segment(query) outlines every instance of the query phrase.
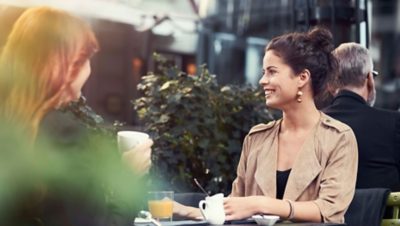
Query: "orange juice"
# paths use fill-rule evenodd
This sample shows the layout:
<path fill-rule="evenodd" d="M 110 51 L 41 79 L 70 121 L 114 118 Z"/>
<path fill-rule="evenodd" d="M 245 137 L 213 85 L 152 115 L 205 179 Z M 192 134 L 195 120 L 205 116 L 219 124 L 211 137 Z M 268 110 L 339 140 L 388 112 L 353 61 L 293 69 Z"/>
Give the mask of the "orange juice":
<path fill-rule="evenodd" d="M 149 200 L 148 203 L 149 210 L 153 217 L 156 218 L 168 218 L 172 217 L 173 211 L 173 201 L 171 200 Z"/>

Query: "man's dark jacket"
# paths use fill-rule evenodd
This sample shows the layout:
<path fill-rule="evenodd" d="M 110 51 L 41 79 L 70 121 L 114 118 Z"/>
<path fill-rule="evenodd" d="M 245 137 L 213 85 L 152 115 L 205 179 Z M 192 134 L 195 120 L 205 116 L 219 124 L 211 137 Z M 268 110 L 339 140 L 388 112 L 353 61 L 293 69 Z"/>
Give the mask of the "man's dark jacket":
<path fill-rule="evenodd" d="M 383 187 L 398 191 L 400 190 L 400 112 L 378 109 L 369 106 L 363 98 L 354 92 L 343 90 L 338 93 L 331 105 L 324 109 L 324 112 L 332 117 L 349 125 L 353 130 L 357 139 L 359 154 L 359 163 L 356 188 L 372 188 Z"/>

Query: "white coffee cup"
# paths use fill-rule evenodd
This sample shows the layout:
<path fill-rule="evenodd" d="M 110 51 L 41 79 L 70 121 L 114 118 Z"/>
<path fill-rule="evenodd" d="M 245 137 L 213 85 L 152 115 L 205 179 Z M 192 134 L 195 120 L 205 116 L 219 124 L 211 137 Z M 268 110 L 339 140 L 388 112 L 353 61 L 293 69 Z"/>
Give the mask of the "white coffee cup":
<path fill-rule="evenodd" d="M 224 195 L 222 193 L 218 193 L 218 194 L 211 196 L 206 197 L 205 200 L 201 200 L 199 203 L 199 208 L 205 220 L 209 223 L 215 225 L 220 225 L 224 224 L 225 220 L 225 214 L 223 202 Z"/>
<path fill-rule="evenodd" d="M 121 153 L 132 149 L 136 146 L 144 141 L 149 138 L 149 135 L 145 133 L 136 131 L 119 131 L 117 134 L 118 147 Z"/>

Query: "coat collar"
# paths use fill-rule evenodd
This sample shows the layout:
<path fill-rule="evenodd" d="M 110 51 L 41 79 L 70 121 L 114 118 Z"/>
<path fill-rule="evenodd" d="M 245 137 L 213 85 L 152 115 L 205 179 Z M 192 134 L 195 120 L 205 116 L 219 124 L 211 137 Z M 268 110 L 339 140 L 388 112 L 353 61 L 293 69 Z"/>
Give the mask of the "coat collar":
<path fill-rule="evenodd" d="M 278 143 L 278 139 L 277 139 L 281 121 L 281 119 L 274 124 L 268 136 L 273 138 L 271 139 L 265 139 L 260 153 L 257 158 L 257 168 L 255 174 L 255 180 L 261 190 L 263 194 L 272 197 L 276 197 L 276 181 L 277 157 Z"/>
<path fill-rule="evenodd" d="M 350 99 L 356 102 L 367 105 L 367 102 L 361 96 L 354 92 L 349 90 L 341 90 L 334 98 L 332 102 L 334 105 L 337 102 L 341 102 L 342 100 L 346 100 Z"/>
<path fill-rule="evenodd" d="M 318 176 L 322 168 L 317 157 L 317 142 L 316 135 L 320 126 L 319 122 L 316 129 L 312 132 L 303 145 L 302 149 L 298 155 L 297 159 L 295 161 L 290 174 L 288 180 L 284 195 L 285 199 L 293 200 L 297 200 L 297 199 L 314 179 Z"/>
<path fill-rule="evenodd" d="M 323 126 L 327 126 L 326 122 L 330 123 L 330 118 L 321 112 L 321 120 L 318 124 L 315 129 L 305 142 L 292 168 L 287 184 L 284 195 L 284 199 L 296 200 L 304 191 L 313 180 L 318 176 L 322 169 L 317 155 L 318 143 L 315 135 L 318 134 L 318 130 Z M 257 169 L 255 173 L 255 181 L 259 186 L 263 194 L 272 197 L 276 197 L 276 180 L 277 162 L 278 140 L 278 136 L 281 120 L 278 120 L 271 129 L 270 137 L 273 139 L 265 139 L 261 152 L 258 156 L 257 161 Z"/>

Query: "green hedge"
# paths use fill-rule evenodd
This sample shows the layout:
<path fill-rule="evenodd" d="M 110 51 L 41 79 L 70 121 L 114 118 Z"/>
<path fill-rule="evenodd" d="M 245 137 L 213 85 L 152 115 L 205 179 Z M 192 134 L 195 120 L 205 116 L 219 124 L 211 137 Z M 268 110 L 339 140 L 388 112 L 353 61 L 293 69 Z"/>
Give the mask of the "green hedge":
<path fill-rule="evenodd" d="M 146 131 L 150 133 L 155 142 L 153 149 L 153 179 L 157 181 L 163 180 L 168 185 L 176 191 L 198 191 L 193 182 L 193 178 L 197 178 L 211 193 L 221 192 L 230 193 L 231 184 L 236 175 L 236 168 L 240 155 L 243 139 L 251 127 L 261 122 L 266 123 L 273 118 L 271 113 L 266 109 L 264 93 L 248 86 L 238 86 L 234 85 L 222 86 L 218 85 L 216 77 L 210 74 L 207 69 L 203 66 L 199 75 L 191 76 L 179 71 L 175 66 L 170 64 L 159 55 L 154 55 L 158 66 L 155 73 L 149 73 L 143 77 L 138 89 L 142 97 L 134 101 L 134 107 L 145 126 Z"/>

